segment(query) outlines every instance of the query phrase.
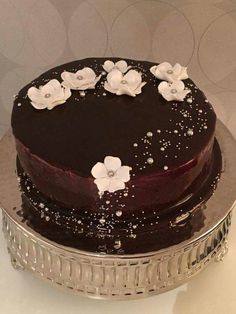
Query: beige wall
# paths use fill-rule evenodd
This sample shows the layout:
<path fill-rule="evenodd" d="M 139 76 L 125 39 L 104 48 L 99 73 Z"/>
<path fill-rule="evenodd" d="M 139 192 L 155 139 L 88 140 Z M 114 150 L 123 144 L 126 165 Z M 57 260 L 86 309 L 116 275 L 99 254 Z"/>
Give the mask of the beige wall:
<path fill-rule="evenodd" d="M 13 95 L 24 85 L 44 70 L 66 61 L 89 56 L 116 56 L 155 60 L 159 62 L 167 60 L 173 62 L 178 61 L 184 65 L 188 65 L 191 76 L 206 93 L 213 104 L 219 116 L 227 125 L 236 137 L 236 0 L 170 0 L 164 1 L 150 0 L 23 0 L 0 0 L 0 134 L 9 126 Z"/>

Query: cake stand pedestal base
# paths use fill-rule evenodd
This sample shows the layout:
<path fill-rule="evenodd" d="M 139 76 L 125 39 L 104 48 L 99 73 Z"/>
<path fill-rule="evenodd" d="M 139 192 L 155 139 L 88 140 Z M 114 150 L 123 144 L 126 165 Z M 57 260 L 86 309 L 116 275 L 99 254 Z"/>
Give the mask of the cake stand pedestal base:
<path fill-rule="evenodd" d="M 187 281 L 204 269 L 213 261 L 222 261 L 228 250 L 227 236 L 230 228 L 232 212 L 235 203 L 236 189 L 235 179 L 236 175 L 236 166 L 235 162 L 236 146 L 234 139 L 222 123 L 217 121 L 216 136 L 221 148 L 223 159 L 223 171 L 215 193 L 199 209 L 205 217 L 203 225 L 200 229 L 188 238 L 178 244 L 155 251 L 144 253 L 116 255 L 85 251 L 64 246 L 49 240 L 33 230 L 22 217 L 21 206 L 21 195 L 19 191 L 15 168 L 16 156 L 13 136 L 9 132 L 0 143 L 0 207 L 3 212 L 3 231 L 5 236 L 13 267 L 18 270 L 25 270 L 30 271 L 35 275 L 57 286 L 84 296 L 100 299 L 133 299 L 157 294 L 174 288 Z"/>

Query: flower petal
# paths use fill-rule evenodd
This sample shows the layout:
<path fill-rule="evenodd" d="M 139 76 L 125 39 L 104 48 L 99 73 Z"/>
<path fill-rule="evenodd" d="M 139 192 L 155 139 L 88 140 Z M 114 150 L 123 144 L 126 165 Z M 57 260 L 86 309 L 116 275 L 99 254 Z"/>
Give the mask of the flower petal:
<path fill-rule="evenodd" d="M 157 65 L 153 66 L 150 68 L 150 72 L 155 76 L 156 76 L 156 70 L 157 66 L 155 66 Z"/>
<path fill-rule="evenodd" d="M 98 178 L 103 178 L 107 177 L 107 170 L 104 164 L 100 162 L 96 163 L 93 167 L 91 171 L 91 173 L 93 176 L 93 177 L 97 179 Z"/>
<path fill-rule="evenodd" d="M 94 71 L 90 68 L 88 67 L 87 67 L 83 68 L 83 69 L 76 72 L 76 76 L 80 75 L 85 79 L 90 81 L 94 81 L 96 77 L 96 75 Z"/>
<path fill-rule="evenodd" d="M 77 87 L 78 82 L 77 81 L 75 73 L 71 73 L 71 72 L 64 71 L 63 73 L 62 71 L 61 77 L 63 80 L 62 85 L 65 86 L 66 86 L 72 89 L 76 89 Z"/>
<path fill-rule="evenodd" d="M 125 188 L 125 183 L 122 181 L 118 179 L 114 178 L 110 179 L 108 191 L 111 193 L 116 192 L 114 191 L 120 190 Z"/>
<path fill-rule="evenodd" d="M 36 109 L 38 110 L 42 110 L 47 108 L 47 104 L 39 103 L 31 101 L 32 106 Z"/>
<path fill-rule="evenodd" d="M 120 84 L 120 85 L 117 91 L 116 90 L 116 95 L 128 95 L 134 97 L 136 97 L 136 94 L 133 89 L 132 90 L 128 84 Z"/>
<path fill-rule="evenodd" d="M 187 94 L 191 92 L 190 90 L 184 90 L 179 92 L 178 92 L 176 96 L 176 100 L 181 101 L 183 101 Z"/>
<path fill-rule="evenodd" d="M 114 67 L 114 62 L 113 62 L 110 60 L 106 60 L 103 65 L 103 69 L 107 72 L 109 73 Z"/>
<path fill-rule="evenodd" d="M 52 95 L 58 94 L 61 90 L 61 84 L 58 80 L 54 79 L 51 80 L 46 84 L 42 87 L 41 92 L 42 95 L 48 94 L 48 93 Z"/>
<path fill-rule="evenodd" d="M 39 102 L 37 101 L 41 100 L 41 91 L 38 89 L 34 87 L 30 87 L 28 90 L 27 94 L 30 99 L 34 102 Z"/>
<path fill-rule="evenodd" d="M 121 180 L 124 182 L 128 182 L 130 179 L 130 172 L 132 169 L 131 167 L 127 166 L 121 166 L 116 172 L 114 179 L 115 178 Z"/>
<path fill-rule="evenodd" d="M 97 186 L 98 190 L 101 192 L 107 191 L 109 190 L 110 182 L 110 178 L 97 178 L 99 179 L 95 179 L 94 182 Z"/>
<path fill-rule="evenodd" d="M 141 84 L 142 80 L 141 74 L 138 71 L 134 70 L 130 70 L 123 78 L 128 84 L 130 88 L 134 90 Z"/>
<path fill-rule="evenodd" d="M 119 86 L 123 78 L 123 76 L 121 72 L 119 70 L 115 69 L 113 70 L 109 73 L 108 73 L 107 77 L 107 81 L 111 87 L 113 89 L 117 89 Z"/>
<path fill-rule="evenodd" d="M 177 89 L 175 90 L 180 91 L 184 90 L 185 86 L 185 85 L 182 81 L 178 80 L 176 80 L 170 85 L 170 89 Z"/>
<path fill-rule="evenodd" d="M 161 94 L 166 91 L 170 89 L 169 84 L 165 81 L 161 82 L 158 86 L 158 90 L 160 94 L 161 92 Z"/>
<path fill-rule="evenodd" d="M 64 99 L 67 100 L 71 95 L 72 94 L 70 89 L 67 87 L 63 88 L 64 90 Z"/>
<path fill-rule="evenodd" d="M 119 61 L 115 63 L 115 67 L 119 69 L 122 73 L 125 73 L 127 70 L 128 66 L 126 61 L 122 60 Z"/>
<path fill-rule="evenodd" d="M 104 160 L 104 164 L 106 168 L 108 171 L 112 171 L 116 172 L 121 166 L 121 162 L 120 158 L 116 157 L 108 156 L 106 156 Z"/>
<path fill-rule="evenodd" d="M 135 90 L 135 94 L 140 94 L 142 91 L 142 87 L 146 85 L 146 82 L 142 82 Z"/>
<path fill-rule="evenodd" d="M 161 72 L 167 72 L 169 70 L 173 70 L 172 65 L 168 62 L 162 62 L 164 63 L 159 63 L 161 64 L 157 65 L 157 70 L 159 70 Z"/>
<path fill-rule="evenodd" d="M 104 89 L 112 93 L 116 93 L 116 90 L 113 89 L 108 82 L 105 82 L 104 85 Z"/>

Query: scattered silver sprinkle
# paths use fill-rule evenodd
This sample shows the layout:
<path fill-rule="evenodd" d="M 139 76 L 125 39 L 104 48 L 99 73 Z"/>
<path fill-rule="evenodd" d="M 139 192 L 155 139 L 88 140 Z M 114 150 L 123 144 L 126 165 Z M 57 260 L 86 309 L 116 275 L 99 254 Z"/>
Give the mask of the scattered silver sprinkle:
<path fill-rule="evenodd" d="M 128 195 L 128 193 L 124 193 L 124 196 L 127 197 Z"/>
<path fill-rule="evenodd" d="M 135 229 L 137 228 L 137 225 L 134 225 L 132 226 L 134 230 Z"/>
<path fill-rule="evenodd" d="M 49 215 L 48 217 L 47 215 L 45 218 L 46 221 L 49 221 L 50 219 Z"/>
<path fill-rule="evenodd" d="M 122 216 L 122 211 L 121 210 L 117 210 L 116 213 L 117 218 L 118 217 Z"/>
<path fill-rule="evenodd" d="M 161 130 L 159 129 L 158 128 L 157 133 L 161 133 Z"/>
<path fill-rule="evenodd" d="M 108 200 L 107 199 L 106 204 L 110 204 L 110 201 Z"/>
<path fill-rule="evenodd" d="M 168 170 L 168 166 L 164 166 L 163 168 L 164 170 Z"/>
<path fill-rule="evenodd" d="M 199 113 L 202 113 L 203 112 L 200 108 L 199 111 Z"/>
<path fill-rule="evenodd" d="M 175 129 L 174 132 L 176 135 L 178 132 L 178 130 Z"/>
<path fill-rule="evenodd" d="M 193 101 L 193 99 L 192 98 L 188 98 L 187 101 L 188 103 L 192 103 Z"/>
<path fill-rule="evenodd" d="M 102 218 L 98 221 L 102 224 L 106 223 L 105 222 L 105 219 L 103 218 Z"/>
<path fill-rule="evenodd" d="M 81 224 L 81 220 L 78 220 L 78 224 Z"/>
<path fill-rule="evenodd" d="M 42 203 L 40 203 L 39 206 L 40 208 L 44 208 L 46 206 Z"/>
<path fill-rule="evenodd" d="M 138 144 L 136 143 L 133 144 L 134 147 L 138 147 Z"/>
<path fill-rule="evenodd" d="M 102 75 L 106 75 L 106 72 L 104 71 L 102 71 Z"/>
<path fill-rule="evenodd" d="M 189 136 L 193 136 L 194 133 L 192 129 L 188 129 L 187 134 Z"/>
<path fill-rule="evenodd" d="M 161 147 L 160 150 L 163 151 L 166 149 L 163 147 Z"/>
<path fill-rule="evenodd" d="M 46 207 L 45 210 L 46 212 L 50 210 Z"/>
<path fill-rule="evenodd" d="M 154 160 L 153 158 L 149 157 L 147 160 L 148 165 L 149 164 L 153 164 Z"/>
<path fill-rule="evenodd" d="M 23 104 L 20 103 L 18 103 L 17 106 L 19 107 Z"/>
<path fill-rule="evenodd" d="M 151 132 L 147 132 L 147 136 L 150 137 L 154 136 L 153 135 L 153 133 Z"/>
<path fill-rule="evenodd" d="M 106 96 L 106 93 L 104 91 L 103 96 Z"/>
<path fill-rule="evenodd" d="M 85 96 L 85 92 L 84 91 L 80 91 L 80 96 L 83 97 Z"/>
<path fill-rule="evenodd" d="M 121 246 L 121 241 L 120 240 L 116 240 L 114 246 L 115 249 L 119 249 Z"/>
<path fill-rule="evenodd" d="M 203 126 L 204 129 L 208 129 L 207 128 L 206 124 L 205 126 Z"/>

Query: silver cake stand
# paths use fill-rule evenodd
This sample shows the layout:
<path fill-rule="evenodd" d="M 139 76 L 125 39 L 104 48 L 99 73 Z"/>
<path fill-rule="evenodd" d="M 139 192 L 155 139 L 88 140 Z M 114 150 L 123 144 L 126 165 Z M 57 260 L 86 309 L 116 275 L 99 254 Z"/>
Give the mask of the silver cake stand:
<path fill-rule="evenodd" d="M 223 174 L 214 195 L 198 210 L 204 211 L 205 218 L 204 225 L 201 229 L 188 239 L 176 245 L 154 252 L 129 255 L 108 255 L 83 251 L 60 245 L 45 238 L 31 229 L 17 213 L 21 208 L 21 196 L 19 191 L 15 166 L 16 155 L 13 136 L 9 131 L 0 142 L 0 206 L 3 212 L 3 231 L 5 236 L 13 267 L 20 270 L 29 270 L 35 275 L 56 285 L 84 296 L 101 299 L 130 299 L 153 295 L 172 289 L 187 281 L 206 267 L 210 262 L 222 260 L 228 249 L 227 238 L 230 226 L 232 210 L 234 206 L 236 197 L 236 144 L 231 134 L 221 122 L 217 120 L 216 136 L 221 148 L 223 156 Z M 176 224 L 184 225 L 185 216 L 181 216 L 176 219 Z"/>

